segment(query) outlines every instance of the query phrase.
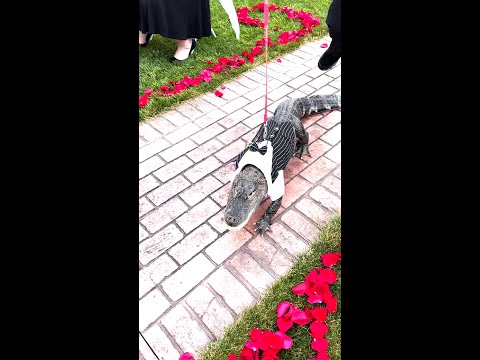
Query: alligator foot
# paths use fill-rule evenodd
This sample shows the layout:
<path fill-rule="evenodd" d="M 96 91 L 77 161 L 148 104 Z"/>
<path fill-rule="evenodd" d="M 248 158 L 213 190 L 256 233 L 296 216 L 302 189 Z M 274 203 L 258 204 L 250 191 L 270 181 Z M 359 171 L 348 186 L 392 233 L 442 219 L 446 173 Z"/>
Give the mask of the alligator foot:
<path fill-rule="evenodd" d="M 264 215 L 256 224 L 255 231 L 257 231 L 258 230 L 261 235 L 264 236 L 267 231 L 270 230 L 271 232 L 270 225 L 271 223 L 270 218 L 268 215 Z"/>
<path fill-rule="evenodd" d="M 301 159 L 302 159 L 304 155 L 309 155 L 307 156 L 311 157 L 311 155 L 309 151 L 309 147 L 308 144 L 304 144 L 302 145 L 298 145 L 297 148 L 295 155 L 296 156 Z"/>

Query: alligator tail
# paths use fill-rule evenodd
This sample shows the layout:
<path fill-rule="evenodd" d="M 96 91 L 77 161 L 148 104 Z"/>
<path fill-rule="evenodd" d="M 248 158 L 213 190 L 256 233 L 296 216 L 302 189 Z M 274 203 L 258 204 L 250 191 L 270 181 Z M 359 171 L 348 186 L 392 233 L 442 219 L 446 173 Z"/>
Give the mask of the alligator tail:
<path fill-rule="evenodd" d="M 312 95 L 314 96 L 305 97 L 294 99 L 289 99 L 282 102 L 277 108 L 275 112 L 286 113 L 291 113 L 294 117 L 301 118 L 308 115 L 326 110 L 331 110 L 341 108 L 341 95 Z"/>
<path fill-rule="evenodd" d="M 300 118 L 309 115 L 313 113 L 317 113 L 326 110 L 331 110 L 341 108 L 341 95 L 315 95 L 308 97 L 300 98 L 295 100 L 293 106 L 295 114 Z"/>

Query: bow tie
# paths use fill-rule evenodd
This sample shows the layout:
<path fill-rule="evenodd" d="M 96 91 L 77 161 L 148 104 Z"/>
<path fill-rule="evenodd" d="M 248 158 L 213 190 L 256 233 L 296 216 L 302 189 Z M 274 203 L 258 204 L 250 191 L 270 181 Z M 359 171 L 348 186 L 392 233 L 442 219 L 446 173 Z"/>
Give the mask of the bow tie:
<path fill-rule="evenodd" d="M 252 143 L 249 148 L 253 151 L 256 151 L 261 153 L 261 155 L 265 155 L 265 154 L 267 151 L 267 146 L 265 145 L 260 148 L 258 147 L 257 143 Z"/>

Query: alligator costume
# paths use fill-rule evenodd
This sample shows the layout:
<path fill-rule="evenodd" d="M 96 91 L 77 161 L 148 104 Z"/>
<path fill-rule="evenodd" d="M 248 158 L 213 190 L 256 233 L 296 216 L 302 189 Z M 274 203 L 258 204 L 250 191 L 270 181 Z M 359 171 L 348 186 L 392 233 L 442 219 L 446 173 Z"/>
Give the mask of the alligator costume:
<path fill-rule="evenodd" d="M 232 229 L 239 229 L 247 224 L 251 216 L 258 208 L 267 194 L 272 202 L 256 225 L 255 230 L 264 235 L 271 225 L 271 220 L 280 207 L 284 191 L 284 184 L 283 171 L 294 155 L 301 159 L 304 155 L 310 156 L 308 145 L 309 137 L 301 122 L 301 118 L 310 114 L 341 107 L 341 95 L 317 95 L 295 99 L 288 99 L 279 104 L 273 116 L 267 119 L 266 135 L 263 123 L 252 141 L 235 159 L 236 170 L 233 175 L 232 185 L 225 210 L 224 217 L 226 224 Z"/>

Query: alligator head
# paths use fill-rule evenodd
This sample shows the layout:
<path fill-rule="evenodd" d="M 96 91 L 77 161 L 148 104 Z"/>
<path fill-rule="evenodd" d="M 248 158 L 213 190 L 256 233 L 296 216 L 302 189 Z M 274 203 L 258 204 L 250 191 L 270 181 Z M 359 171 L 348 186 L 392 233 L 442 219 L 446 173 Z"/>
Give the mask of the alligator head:
<path fill-rule="evenodd" d="M 225 210 L 224 217 L 226 223 L 231 230 L 243 228 L 248 222 L 253 213 L 257 210 L 268 190 L 267 182 L 262 172 L 256 167 L 252 165 L 246 165 L 236 176 L 233 181 Z"/>

